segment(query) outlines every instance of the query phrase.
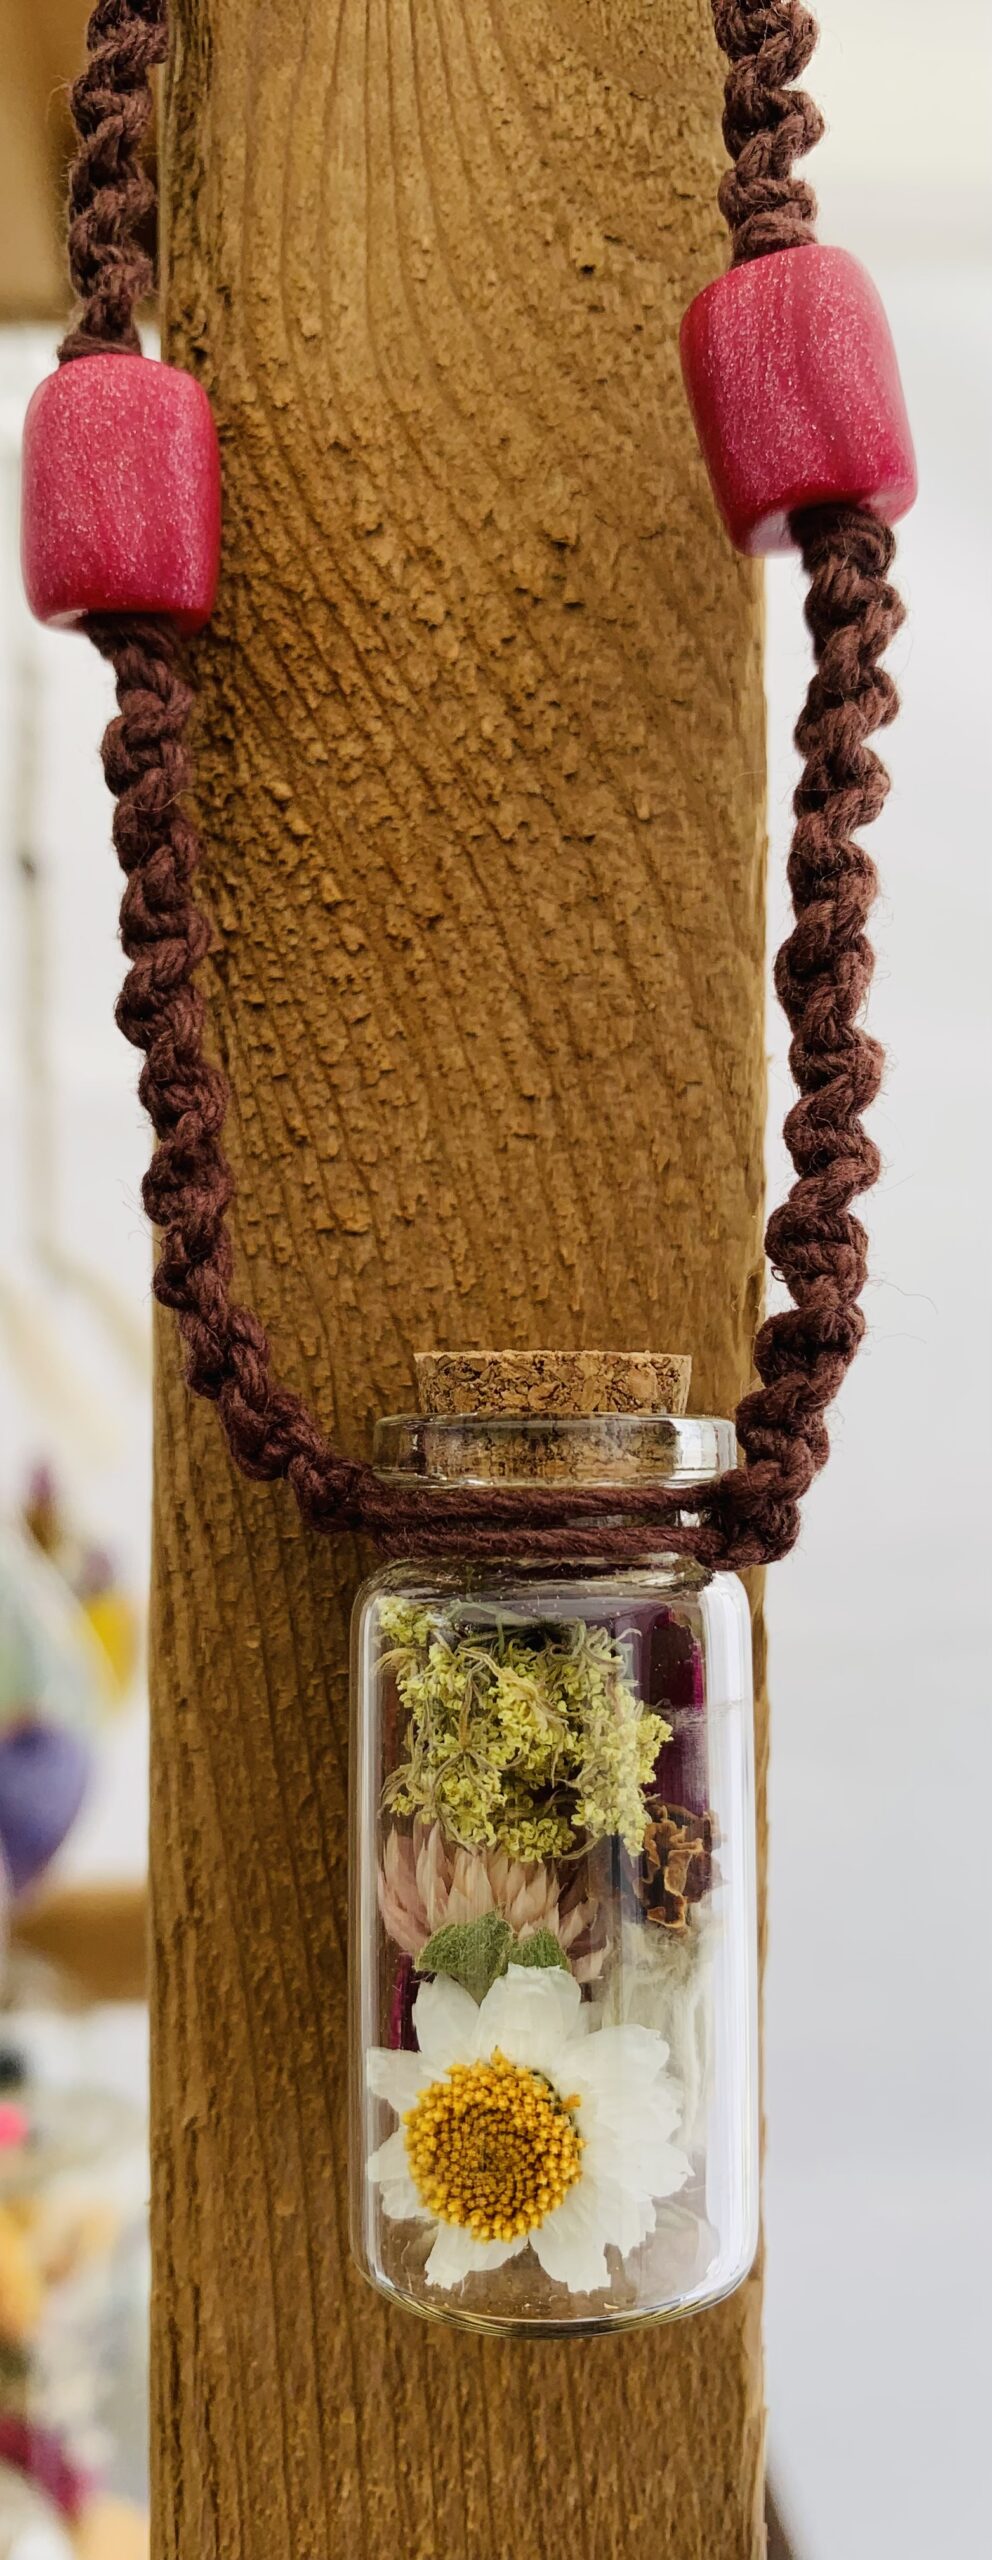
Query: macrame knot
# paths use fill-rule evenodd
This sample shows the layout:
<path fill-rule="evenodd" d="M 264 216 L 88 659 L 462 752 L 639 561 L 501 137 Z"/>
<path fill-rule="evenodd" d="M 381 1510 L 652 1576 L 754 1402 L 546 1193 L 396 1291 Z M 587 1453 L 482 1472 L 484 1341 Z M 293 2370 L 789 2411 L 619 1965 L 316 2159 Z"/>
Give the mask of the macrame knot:
<path fill-rule="evenodd" d="M 731 234 L 733 265 L 804 244 L 813 240 L 817 201 L 808 182 L 793 175 L 793 163 L 813 147 L 823 132 L 823 120 L 811 97 L 792 85 L 806 67 L 817 42 L 816 22 L 806 9 L 787 0 L 714 0 L 713 14 L 718 41 L 732 64 L 725 83 L 723 134 L 732 165 L 719 183 L 719 204 Z"/>
<path fill-rule="evenodd" d="M 156 190 L 140 156 L 153 109 L 149 72 L 166 57 L 166 0 L 101 0 L 90 16 L 88 31 L 89 60 L 70 92 L 71 111 L 82 142 L 70 174 L 69 266 L 73 287 L 85 307 L 81 318 L 63 340 L 58 353 L 61 363 L 115 349 L 140 351 L 134 309 L 152 290 L 154 268 L 138 234 L 154 208 Z"/>
<path fill-rule="evenodd" d="M 732 64 L 783 45 L 788 49 L 789 69 L 778 71 L 777 77 L 794 79 L 806 68 L 816 47 L 819 31 L 812 13 L 788 0 L 713 0 L 713 19 L 718 46 Z"/>

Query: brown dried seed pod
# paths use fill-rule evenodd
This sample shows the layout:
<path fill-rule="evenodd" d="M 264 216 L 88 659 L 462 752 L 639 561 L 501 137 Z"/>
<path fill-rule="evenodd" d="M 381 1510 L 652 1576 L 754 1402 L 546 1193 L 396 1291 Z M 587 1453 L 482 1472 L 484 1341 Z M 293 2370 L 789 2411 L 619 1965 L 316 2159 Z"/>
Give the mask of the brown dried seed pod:
<path fill-rule="evenodd" d="M 682 1936 L 688 1928 L 689 1909 L 711 1889 L 716 1873 L 713 1857 L 714 1821 L 709 1812 L 696 1816 L 681 1808 L 661 1807 L 647 1828 L 636 1883 L 637 1895 L 649 1922 Z"/>

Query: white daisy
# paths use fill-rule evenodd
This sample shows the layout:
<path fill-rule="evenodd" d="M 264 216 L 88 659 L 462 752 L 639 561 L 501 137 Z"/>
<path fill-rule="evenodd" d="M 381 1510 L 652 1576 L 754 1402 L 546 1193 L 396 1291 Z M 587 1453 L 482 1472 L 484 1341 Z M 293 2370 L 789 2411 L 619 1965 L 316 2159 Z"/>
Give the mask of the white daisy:
<path fill-rule="evenodd" d="M 368 2161 L 368 2177 L 381 2188 L 385 2215 L 435 2226 L 425 2274 L 431 2284 L 454 2288 L 470 2273 L 491 2270 L 530 2246 L 550 2279 L 584 2295 L 608 2286 L 607 2247 L 627 2255 L 654 2230 L 656 2202 L 677 2193 L 689 2174 L 689 2161 L 670 2141 L 681 2114 L 680 2093 L 667 2071 L 668 2046 L 658 2032 L 633 2023 L 587 2030 L 590 2014 L 575 1978 L 556 1966 L 543 1971 L 513 1965 L 477 2005 L 464 1988 L 444 1976 L 421 1986 L 412 2016 L 420 2050 L 409 2055 L 377 2048 L 367 2054 L 368 2089 L 391 2104 L 402 2122 Z"/>

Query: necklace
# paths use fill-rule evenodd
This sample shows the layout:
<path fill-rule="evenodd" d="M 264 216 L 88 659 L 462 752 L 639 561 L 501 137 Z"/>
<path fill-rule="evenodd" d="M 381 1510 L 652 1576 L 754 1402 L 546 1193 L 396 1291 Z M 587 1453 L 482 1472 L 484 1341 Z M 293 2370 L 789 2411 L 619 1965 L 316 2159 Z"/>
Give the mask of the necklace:
<path fill-rule="evenodd" d="M 853 258 L 814 241 L 815 199 L 793 164 L 819 138 L 821 118 L 797 82 L 815 46 L 816 25 L 798 0 L 712 0 L 717 38 L 728 58 L 723 129 L 731 161 L 719 191 L 731 238 L 732 265 L 690 305 L 681 334 L 686 384 L 716 498 L 731 538 L 745 552 L 798 547 L 809 581 L 806 614 L 817 662 L 795 737 L 804 760 L 788 871 L 796 920 L 776 960 L 775 987 L 790 1022 L 797 1097 L 785 1126 L 797 1180 L 768 1223 L 766 1247 L 794 1302 L 760 1327 L 753 1354 L 760 1385 L 740 1403 L 735 1426 L 745 1462 L 688 1491 L 634 1486 L 623 1524 L 608 1519 L 597 1487 L 568 1490 L 568 1551 L 625 1559 L 663 1527 L 667 1546 L 715 1569 L 764 1563 L 786 1554 L 798 1533 L 800 1501 L 829 1452 L 824 1417 L 862 1338 L 867 1237 L 850 1204 L 878 1178 L 879 1156 L 862 1120 L 880 1085 L 881 1051 L 858 1023 L 873 964 L 864 929 L 877 882 L 856 832 L 881 810 L 888 778 L 867 739 L 896 712 L 896 689 L 880 662 L 902 616 L 890 579 L 892 523 L 916 494 L 912 450 L 891 339 L 874 287 Z M 222 1145 L 226 1080 L 203 1052 L 204 1006 L 194 978 L 209 937 L 193 891 L 199 844 L 184 802 L 193 780 L 183 637 L 210 617 L 219 557 L 219 462 L 207 397 L 192 378 L 142 356 L 133 313 L 153 281 L 140 236 L 154 197 L 140 154 L 151 111 L 150 73 L 166 52 L 166 0 L 99 0 L 89 23 L 90 62 L 72 93 L 80 144 L 71 179 L 70 264 L 82 311 L 60 349 L 60 371 L 34 396 L 25 433 L 24 556 L 29 600 L 43 619 L 80 622 L 115 671 L 119 709 L 103 743 L 117 851 L 126 875 L 120 930 L 130 966 L 117 1009 L 121 1030 L 145 1055 L 139 1088 L 157 1138 L 143 1200 L 161 1235 L 154 1289 L 180 1322 L 191 1389 L 214 1400 L 234 1459 L 250 1477 L 289 1481 L 307 1524 L 324 1532 L 365 1530 L 391 1551 L 553 1554 L 567 1513 L 555 1486 L 392 1486 L 337 1451 L 300 1398 L 276 1382 L 263 1326 L 234 1295 L 226 1214 L 232 1187 Z"/>

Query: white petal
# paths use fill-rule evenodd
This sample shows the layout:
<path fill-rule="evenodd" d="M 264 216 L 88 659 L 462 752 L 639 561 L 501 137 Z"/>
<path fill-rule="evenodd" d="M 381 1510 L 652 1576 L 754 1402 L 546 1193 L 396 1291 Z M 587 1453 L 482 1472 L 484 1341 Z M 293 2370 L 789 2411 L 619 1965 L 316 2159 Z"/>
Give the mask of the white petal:
<path fill-rule="evenodd" d="M 450 2288 L 458 2284 L 469 2274 L 476 2271 L 491 2271 L 519 2253 L 526 2243 L 521 2237 L 507 2244 L 497 2241 L 481 2242 L 461 2226 L 439 2224 L 434 2244 L 426 2263 L 425 2274 L 429 2283 Z"/>
<path fill-rule="evenodd" d="M 366 2054 L 366 2079 L 370 2094 L 384 2098 L 401 2117 L 414 2105 L 422 2089 L 429 2084 L 431 2075 L 421 2055 L 372 2047 Z"/>
<path fill-rule="evenodd" d="M 454 2063 L 468 2059 L 473 2051 L 479 2011 L 469 1992 L 448 1977 L 442 1976 L 421 1986 L 413 2007 L 413 2025 L 421 2052 L 435 2075 L 443 2073 Z"/>
<path fill-rule="evenodd" d="M 599 2215 L 599 2200 L 595 2184 L 583 2177 L 561 2204 L 531 2235 L 531 2244 L 547 2276 L 577 2294 L 593 2293 L 606 2287 L 609 2279 Z"/>
<path fill-rule="evenodd" d="M 600 2228 L 604 2242 L 619 2249 L 623 2256 L 627 2256 L 655 2228 L 656 2206 L 651 2193 L 625 2185 L 619 2176 L 596 2179 Z"/>
<path fill-rule="evenodd" d="M 382 2208 L 387 2218 L 394 2221 L 408 2221 L 429 2222 L 433 2218 L 424 2208 L 412 2178 L 384 2183 L 381 2189 Z"/>
<path fill-rule="evenodd" d="M 663 2071 L 668 2058 L 668 2046 L 664 2039 L 651 2029 L 635 2025 L 601 2027 L 588 2035 L 574 2058 L 576 2089 L 601 2092 L 621 2108 L 647 2088 Z"/>
<path fill-rule="evenodd" d="M 392 2181 L 409 2175 L 409 2162 L 404 2131 L 400 2127 L 368 2157 L 366 2172 L 368 2179 L 374 2183 Z"/>
<path fill-rule="evenodd" d="M 511 1965 L 506 1975 L 494 1983 L 481 2004 L 476 2019 L 475 2052 L 485 2056 L 497 2048 L 510 2060 L 551 2074 L 566 2044 L 571 2055 L 572 2042 L 580 2032 L 581 1989 L 571 1974 L 558 1967 L 539 1969 Z"/>
<path fill-rule="evenodd" d="M 623 2142 L 612 2125 L 595 2123 L 584 2107 L 575 2120 L 584 2141 L 583 2172 L 598 2180 L 615 2181 L 629 2192 L 647 2197 L 651 2195 L 655 2158 L 660 2147 L 659 2143 L 631 2144 Z"/>
<path fill-rule="evenodd" d="M 681 2119 L 680 2095 L 676 2084 L 666 2075 L 650 2089 L 626 2093 L 622 2085 L 617 2091 L 583 2090 L 580 2073 L 576 2072 L 574 2094 L 582 2101 L 575 2120 L 586 2141 L 605 2142 L 631 2162 L 649 2156 L 659 2146 L 665 2144 L 676 2131 Z"/>
<path fill-rule="evenodd" d="M 666 2071 L 655 2085 L 632 2103 L 629 2122 L 632 2138 L 667 2139 L 681 2121 L 683 2111 L 681 2086 L 674 2076 Z"/>
<path fill-rule="evenodd" d="M 628 2256 L 654 2228 L 655 2218 L 654 2206 L 649 2197 L 625 2188 L 618 2179 L 596 2180 L 600 2229 L 603 2240 L 616 2247 L 624 2257 Z"/>
<path fill-rule="evenodd" d="M 666 2087 L 660 2108 L 632 2105 L 627 2123 L 615 2120 L 610 2110 L 597 2105 L 594 2099 L 585 2100 L 576 2120 L 585 2142 L 583 2165 L 587 2173 L 614 2183 L 630 2194 L 649 2200 L 676 2191 L 670 2183 L 677 2162 L 681 2167 L 675 2185 L 682 2185 L 689 2169 L 683 2153 L 675 2149 L 670 2138 L 676 2127 L 679 2113 L 670 2089 Z"/>
<path fill-rule="evenodd" d="M 381 2203 L 387 2218 L 395 2220 L 429 2220 L 411 2175 L 403 2130 L 399 2128 L 369 2158 L 366 2168 L 367 2180 L 381 2188 Z"/>
<path fill-rule="evenodd" d="M 673 2144 L 667 2143 L 659 2149 L 653 2163 L 651 2192 L 655 2198 L 662 2199 L 678 2192 L 691 2174 L 691 2163 L 685 2154 Z"/>

